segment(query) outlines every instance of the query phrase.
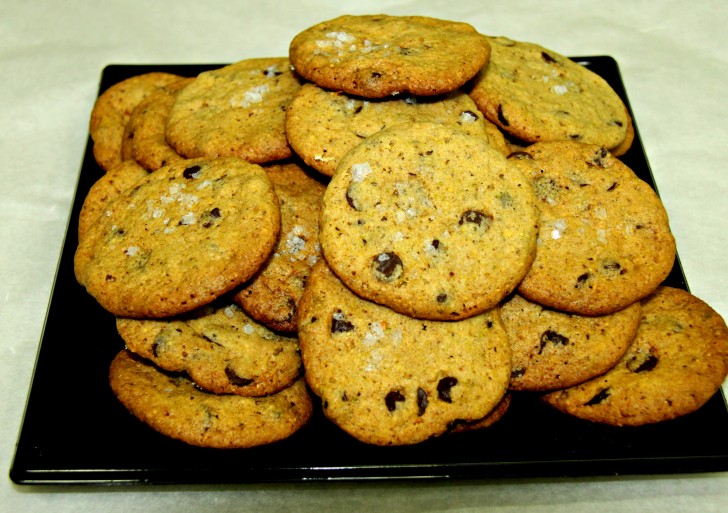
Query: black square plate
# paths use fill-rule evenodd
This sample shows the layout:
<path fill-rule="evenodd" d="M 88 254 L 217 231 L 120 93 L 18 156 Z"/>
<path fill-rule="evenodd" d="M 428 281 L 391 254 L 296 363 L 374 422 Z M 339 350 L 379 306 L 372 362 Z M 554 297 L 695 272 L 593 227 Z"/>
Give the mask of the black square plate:
<path fill-rule="evenodd" d="M 12 481 L 22 484 L 102 483 L 229 483 L 339 479 L 402 478 L 466 478 L 535 477 L 728 471 L 728 410 L 721 390 L 705 406 L 693 414 L 658 424 L 633 428 L 617 428 L 589 423 L 554 411 L 528 394 L 515 394 L 508 414 L 490 429 L 446 436 L 413 446 L 383 448 L 361 444 L 334 426 L 318 411 L 309 424 L 291 438 L 267 446 L 242 450 L 201 449 L 161 436 L 132 417 L 110 392 L 107 375 L 109 363 L 124 344 L 116 333 L 114 317 L 102 309 L 74 280 L 73 266 L 78 216 L 85 194 L 101 173 L 92 157 L 90 140 L 84 157 L 67 234 L 58 269 L 11 474 Z M 99 91 L 124 78 L 149 71 L 164 71 L 190 76 L 220 65 L 110 65 L 104 69 Z M 605 78 L 628 105 L 617 63 L 609 56 L 573 58 Z M 640 177 L 654 187 L 654 182 L 638 132 L 632 147 L 623 159 Z M 678 260 L 665 284 L 688 288 Z"/>

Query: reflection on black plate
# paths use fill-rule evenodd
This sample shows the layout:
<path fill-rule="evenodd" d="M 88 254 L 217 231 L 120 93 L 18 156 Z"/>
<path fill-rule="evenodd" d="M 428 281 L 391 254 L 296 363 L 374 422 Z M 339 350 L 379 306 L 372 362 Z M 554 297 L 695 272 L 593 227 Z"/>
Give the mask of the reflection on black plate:
<path fill-rule="evenodd" d="M 124 345 L 116 333 L 114 318 L 104 310 L 76 283 L 73 273 L 73 256 L 77 242 L 76 231 L 79 211 L 85 194 L 101 172 L 94 162 L 89 143 L 84 158 L 67 235 L 63 249 L 11 475 L 15 483 L 226 483 L 405 477 L 533 477 L 728 471 L 728 412 L 721 390 L 696 413 L 667 422 L 635 428 L 617 428 L 590 423 L 558 413 L 527 394 L 516 394 L 506 417 L 489 429 L 443 437 L 413 446 L 385 448 L 365 445 L 349 437 L 318 413 L 304 429 L 282 442 L 246 450 L 218 450 L 193 447 L 162 436 L 133 418 L 113 396 L 107 378 L 109 362 Z M 111 65 L 102 72 L 101 90 L 128 76 L 158 70 L 190 76 L 219 65 L 141 66 Z M 605 78 L 627 102 L 617 63 L 608 56 L 574 58 Z M 642 179 L 655 186 L 638 133 L 632 149 L 622 158 Z M 666 284 L 688 288 L 678 261 Z"/>

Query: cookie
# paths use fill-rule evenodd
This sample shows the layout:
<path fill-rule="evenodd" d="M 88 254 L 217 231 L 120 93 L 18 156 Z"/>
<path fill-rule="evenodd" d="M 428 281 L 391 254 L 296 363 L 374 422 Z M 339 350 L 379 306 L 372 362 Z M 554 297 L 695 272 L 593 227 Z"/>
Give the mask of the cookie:
<path fill-rule="evenodd" d="M 84 200 L 79 214 L 78 229 L 78 237 L 79 241 L 83 240 L 87 233 L 98 220 L 101 215 L 105 214 L 107 205 L 124 192 L 130 189 L 140 180 L 147 176 L 148 172 L 133 160 L 126 160 L 112 167 L 92 185 Z"/>
<path fill-rule="evenodd" d="M 361 296 L 411 316 L 439 320 L 461 319 L 491 309 L 515 288 L 529 269 L 535 254 L 538 215 L 534 193 L 526 178 L 484 139 L 441 124 L 419 123 L 392 127 L 367 138 L 343 158 L 324 195 L 320 239 L 326 260 L 343 282 Z"/>
<path fill-rule="evenodd" d="M 633 171 L 603 148 L 578 142 L 565 141 L 534 144 L 508 158 L 528 176 L 539 199 L 540 221 L 539 242 L 534 263 L 517 290 L 531 301 L 553 308 L 583 315 L 603 315 L 623 309 L 653 292 L 672 270 L 676 252 L 675 243 L 664 207 L 654 190 L 635 175 Z"/>
<path fill-rule="evenodd" d="M 503 37 L 488 37 L 491 48 L 491 54 L 489 62 L 474 79 L 469 93 L 485 116 L 504 130 L 527 142 L 563 140 L 573 140 L 613 148 L 619 146 L 625 141 L 629 120 L 626 108 L 621 99 L 606 81 L 587 68 L 554 51 L 533 43 L 516 41 Z"/>
<path fill-rule="evenodd" d="M 342 156 L 356 146 L 365 138 L 389 126 L 420 121 L 446 123 L 462 129 L 471 134 L 484 136 L 504 154 L 508 153 L 503 136 L 493 124 L 484 120 L 473 101 L 465 93 L 457 92 L 435 97 L 418 97 L 406 95 L 380 100 L 368 100 L 338 92 L 326 90 L 313 84 L 305 84 L 296 95 L 286 113 L 286 131 L 289 143 L 295 152 L 309 165 L 325 175 L 332 176 Z"/>
<path fill-rule="evenodd" d="M 165 373 L 149 363 L 124 350 L 115 357 L 110 366 L 109 379 L 112 390 L 121 403 L 137 418 L 161 434 L 195 446 L 226 449 L 255 447 L 279 441 L 289 437 L 305 425 L 310 418 L 313 410 L 312 400 L 302 379 L 278 393 L 264 397 L 247 397 L 212 394 L 199 390 L 194 383 L 182 375 Z"/>
<path fill-rule="evenodd" d="M 149 171 L 153 171 L 175 161 L 184 159 L 168 143 L 166 139 L 166 125 L 172 107 L 180 90 L 195 79 L 187 78 L 161 88 L 140 103 L 134 110 L 125 128 L 122 150 L 123 155 L 138 162 L 141 166 Z"/>
<path fill-rule="evenodd" d="M 616 157 L 620 157 L 626 154 L 632 146 L 635 136 L 635 129 L 634 124 L 632 118 L 628 112 L 627 117 L 627 128 L 625 138 L 618 146 L 614 147 L 609 150 L 612 155 Z"/>
<path fill-rule="evenodd" d="M 642 302 L 642 318 L 635 341 L 617 365 L 604 375 L 572 388 L 545 394 L 543 398 L 550 405 L 568 414 L 595 422 L 621 426 L 634 426 L 664 421 L 688 414 L 698 409 L 715 394 L 728 374 L 728 328 L 720 315 L 698 298 L 683 290 L 669 287 L 661 287 Z"/>
<path fill-rule="evenodd" d="M 279 200 L 281 215 L 281 229 L 277 244 L 268 260 L 254 277 L 234 294 L 233 299 L 252 317 L 271 329 L 286 333 L 293 333 L 297 330 L 296 319 L 297 306 L 312 267 L 321 256 L 321 249 L 318 240 L 320 208 L 325 186 L 307 173 L 302 167 L 295 163 L 287 163 L 282 165 L 270 165 L 265 168 Z"/>
<path fill-rule="evenodd" d="M 300 80 L 291 70 L 287 58 L 260 58 L 244 60 L 221 68 L 201 73 L 179 93 L 171 109 L 166 130 L 167 141 L 176 152 L 187 158 L 204 157 L 235 156 L 258 164 L 286 158 L 291 156 L 284 129 L 285 111 L 293 95 L 300 87 Z"/>
<path fill-rule="evenodd" d="M 304 78 L 322 87 L 368 98 L 381 98 L 401 93 L 427 96 L 441 94 L 456 90 L 468 81 L 487 63 L 490 52 L 488 41 L 469 24 L 420 16 L 345 15 L 313 26 L 296 35 L 290 43 L 289 58 L 296 71 Z"/>
<path fill-rule="evenodd" d="M 77 248 L 73 265 L 77 280 L 105 309 L 120 317 L 158 318 L 181 314 L 209 303 L 248 280 L 265 261 L 276 243 L 280 226 L 280 213 L 277 198 L 266 172 L 259 166 L 237 158 L 182 160 L 154 171 L 109 205 L 102 222 L 95 224 Z"/>
<path fill-rule="evenodd" d="M 98 96 L 91 113 L 89 130 L 93 145 L 93 154 L 96 161 L 102 169 L 107 170 L 122 161 L 121 149 L 125 127 L 135 107 L 145 98 L 162 87 L 181 79 L 178 75 L 161 72 L 152 72 L 131 77 L 113 85 Z"/>
<path fill-rule="evenodd" d="M 470 421 L 456 421 L 451 427 L 449 433 L 455 433 L 466 432 L 488 428 L 503 418 L 509 409 L 512 401 L 512 393 L 506 393 L 501 400 L 491 412 L 481 419 Z"/>
<path fill-rule="evenodd" d="M 302 371 L 297 339 L 277 335 L 245 315 L 237 305 L 224 302 L 213 306 L 204 307 L 184 316 L 162 320 L 117 318 L 117 330 L 124 341 L 127 349 L 149 360 L 162 369 L 175 372 L 185 372 L 199 387 L 212 393 L 251 396 L 261 396 L 275 393 L 291 385 L 299 376 Z"/>
<path fill-rule="evenodd" d="M 355 296 L 330 270 L 322 259 L 313 270 L 299 307 L 299 338 L 307 381 L 314 393 L 321 398 L 325 415 L 343 430 L 362 442 L 378 445 L 397 445 L 414 444 L 445 433 L 455 422 L 481 419 L 495 408 L 505 394 L 510 373 L 510 348 L 496 308 L 465 320 L 451 322 L 420 320 L 409 317 Z"/>
<path fill-rule="evenodd" d="M 549 309 L 527 300 L 518 294 L 515 294 L 501 305 L 501 315 L 512 349 L 512 370 L 509 388 L 513 390 L 543 391 L 569 387 L 604 373 L 615 365 L 628 349 L 636 334 L 641 311 L 639 302 L 613 314 L 602 316 L 581 316 Z"/>

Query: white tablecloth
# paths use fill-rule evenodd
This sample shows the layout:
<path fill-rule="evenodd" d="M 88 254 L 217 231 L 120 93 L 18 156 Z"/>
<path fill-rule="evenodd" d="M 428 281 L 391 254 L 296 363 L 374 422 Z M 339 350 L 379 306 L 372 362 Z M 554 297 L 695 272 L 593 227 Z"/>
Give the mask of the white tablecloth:
<path fill-rule="evenodd" d="M 5 475 L 0 484 L 0 512 L 196 511 L 467 511 L 690 512 L 728 511 L 728 474 L 514 481 L 318 483 L 224 487 L 64 488 L 40 489 L 13 485 L 7 476 L 14 451 L 87 136 L 88 120 L 102 68 L 109 63 L 225 63 L 252 57 L 287 55 L 289 41 L 295 34 L 314 23 L 346 13 L 418 14 L 469 22 L 482 32 L 537 42 L 565 55 L 611 55 L 618 61 L 650 164 L 669 215 L 690 290 L 728 317 L 728 273 L 725 260 L 728 223 L 728 159 L 725 152 L 728 141 L 728 4 L 723 0 L 688 2 L 674 0 L 538 1 L 487 2 L 480 0 L 378 0 L 347 2 L 340 0 L 304 0 L 287 2 L 217 1 L 33 1 L 3 2 L 0 18 L 0 155 L 4 160 L 0 193 L 0 469 Z M 73 391 L 58 383 L 59 400 L 73 400 Z"/>

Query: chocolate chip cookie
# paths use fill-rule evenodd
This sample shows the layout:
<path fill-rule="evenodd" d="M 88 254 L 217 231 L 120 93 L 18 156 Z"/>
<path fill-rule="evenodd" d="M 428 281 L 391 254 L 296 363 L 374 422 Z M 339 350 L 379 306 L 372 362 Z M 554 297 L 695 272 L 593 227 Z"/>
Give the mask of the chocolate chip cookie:
<path fill-rule="evenodd" d="M 299 308 L 299 336 L 307 383 L 321 399 L 326 416 L 358 440 L 375 445 L 397 445 L 414 444 L 444 433 L 458 421 L 481 420 L 497 406 L 505 394 L 510 373 L 510 348 L 496 308 L 465 320 L 451 322 L 418 320 L 365 300 L 352 293 L 329 269 L 322 259 L 313 270 Z"/>
<path fill-rule="evenodd" d="M 721 316 L 701 300 L 684 290 L 668 287 L 661 287 L 642 302 L 642 318 L 635 341 L 617 365 L 605 374 L 580 385 L 544 395 L 544 401 L 565 413 L 596 422 L 620 426 L 643 425 L 672 419 L 696 411 L 718 390 L 728 374 L 728 328 Z"/>
<path fill-rule="evenodd" d="M 286 158 L 291 156 L 284 129 L 285 111 L 293 95 L 300 87 L 300 79 L 291 71 L 288 58 L 260 58 L 243 60 L 227 66 L 201 73 L 179 93 L 171 109 L 166 130 L 167 141 L 176 152 L 187 158 L 229 156 L 234 156 L 259 164 Z"/>
<path fill-rule="evenodd" d="M 167 317 L 187 312 L 209 303 L 248 280 L 264 263 L 277 241 L 280 225 L 280 211 L 273 187 L 264 169 L 241 159 L 227 158 L 182 160 L 154 171 L 108 205 L 101 222 L 95 224 L 79 244 L 74 261 L 76 278 L 102 306 L 117 316 L 151 318 Z"/>
<path fill-rule="evenodd" d="M 509 338 L 513 355 L 512 370 L 509 388 L 513 390 L 544 391 L 572 386 L 605 372 L 614 366 L 625 353 L 634 339 L 640 319 L 640 306 L 639 302 L 613 314 L 601 316 L 580 316 L 550 309 L 529 301 L 515 293 L 501 307 L 501 316 Z"/>
<path fill-rule="evenodd" d="M 673 269 L 676 251 L 675 243 L 664 206 L 655 192 L 648 184 L 637 177 L 632 170 L 602 147 L 571 141 L 534 144 L 508 158 L 528 176 L 539 200 L 540 226 L 536 257 L 528 273 L 519 285 L 518 292 L 532 301 L 553 308 L 583 315 L 603 315 L 623 309 L 653 292 Z"/>
<path fill-rule="evenodd" d="M 483 139 L 441 124 L 418 123 L 388 128 L 366 139 L 343 158 L 324 195 L 320 240 L 327 262 L 344 283 L 363 297 L 385 305 L 399 312 L 416 317 L 445 320 L 461 319 L 492 308 L 515 288 L 529 269 L 535 255 L 538 218 L 535 194 L 523 174 Z"/>
<path fill-rule="evenodd" d="M 225 449 L 248 448 L 272 443 L 289 437 L 306 424 L 311 416 L 314 407 L 302 378 L 276 394 L 263 397 L 248 397 L 213 394 L 199 390 L 185 375 L 165 373 L 150 363 L 124 350 L 115 357 L 109 370 L 109 379 L 112 390 L 121 403 L 137 418 L 161 434 L 195 446 Z"/>
<path fill-rule="evenodd" d="M 587 68 L 554 51 L 533 43 L 518 41 L 503 37 L 488 37 L 492 52 L 487 66 L 482 69 L 471 85 L 470 95 L 487 118 L 509 133 L 524 141 L 531 142 L 562 140 L 573 140 L 613 148 L 623 144 L 627 135 L 629 116 L 622 100 L 605 80 Z"/>
<path fill-rule="evenodd" d="M 320 208 L 325 186 L 309 174 L 298 164 L 291 162 L 280 165 L 270 165 L 265 168 L 279 200 L 281 215 L 281 229 L 277 244 L 268 260 L 250 281 L 235 292 L 233 299 L 252 317 L 271 329 L 285 333 L 293 333 L 297 330 L 296 319 L 297 307 L 312 267 L 322 255 L 318 237 Z"/>
<path fill-rule="evenodd" d="M 93 153 L 96 161 L 102 169 L 107 170 L 122 161 L 122 144 L 125 127 L 135 107 L 145 98 L 162 87 L 182 79 L 178 75 L 161 72 L 152 72 L 131 77 L 113 85 L 100 94 L 95 103 L 91 113 L 89 130 L 93 145 Z"/>
<path fill-rule="evenodd" d="M 490 52 L 488 41 L 469 24 L 420 16 L 360 15 L 346 15 L 319 23 L 297 34 L 290 43 L 289 58 L 296 71 L 304 78 L 325 88 L 369 98 L 380 98 L 402 93 L 427 96 L 451 92 L 462 86 L 487 63 Z"/>
<path fill-rule="evenodd" d="M 302 371 L 297 339 L 275 334 L 246 315 L 237 305 L 226 302 L 209 306 L 179 317 L 164 319 L 142 319 L 116 318 L 117 329 L 129 350 L 151 361 L 156 365 L 168 371 L 184 372 L 201 388 L 214 393 L 231 393 L 246 396 L 258 396 L 269 395 L 289 386 L 298 378 Z"/>
<path fill-rule="evenodd" d="M 313 84 L 305 84 L 296 95 L 286 113 L 286 133 L 293 149 L 308 165 L 331 177 L 344 154 L 359 144 L 367 137 L 387 127 L 412 122 L 435 122 L 446 123 L 472 134 L 483 136 L 502 153 L 508 153 L 503 135 L 493 124 L 485 120 L 470 97 L 461 92 L 431 97 L 420 97 L 405 95 L 376 100 L 369 100 L 334 91 L 326 90 Z"/>

